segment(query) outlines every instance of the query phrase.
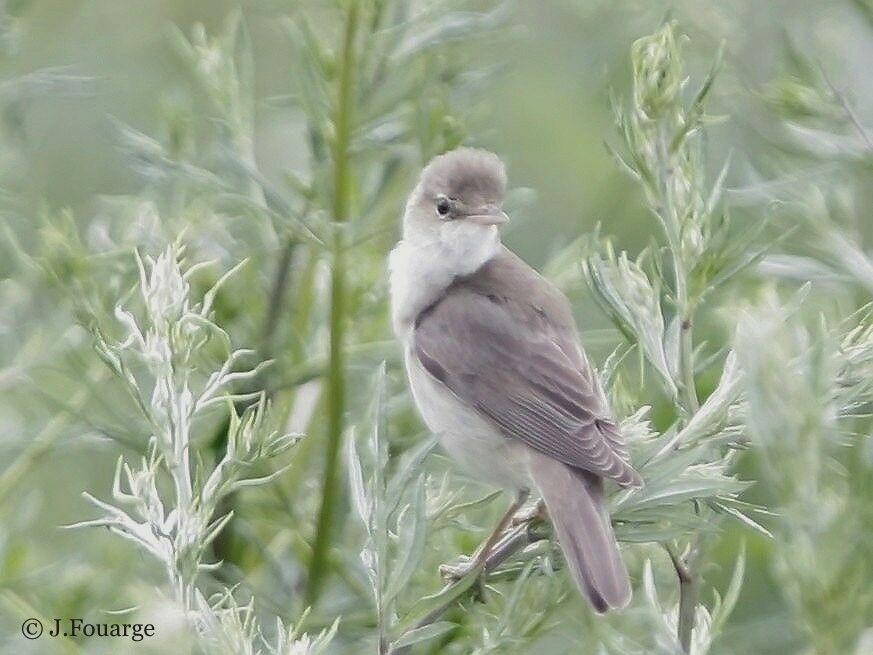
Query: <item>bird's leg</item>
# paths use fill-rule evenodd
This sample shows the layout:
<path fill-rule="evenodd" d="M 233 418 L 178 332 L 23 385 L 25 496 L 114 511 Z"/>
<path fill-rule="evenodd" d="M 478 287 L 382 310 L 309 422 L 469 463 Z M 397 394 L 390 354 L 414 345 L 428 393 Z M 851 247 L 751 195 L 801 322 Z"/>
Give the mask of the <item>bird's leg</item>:
<path fill-rule="evenodd" d="M 548 511 L 544 502 L 541 498 L 537 503 L 528 510 L 513 517 L 511 523 L 513 527 L 529 523 L 536 519 L 548 522 L 549 520 Z"/>
<path fill-rule="evenodd" d="M 512 520 L 516 513 L 524 504 L 528 497 L 529 492 L 526 488 L 518 491 L 515 499 L 506 512 L 502 517 L 488 538 L 480 547 L 474 556 L 473 560 L 476 566 L 484 566 L 494 546 L 502 536 L 506 528 L 511 524 Z"/>
<path fill-rule="evenodd" d="M 445 564 L 439 567 L 440 573 L 445 577 L 455 579 L 462 578 L 472 571 L 478 568 L 484 569 L 487 560 L 493 548 L 502 536 L 505 530 L 513 521 L 515 514 L 524 504 L 529 494 L 528 489 L 521 489 L 507 511 L 502 517 L 488 538 L 481 544 L 472 557 L 468 558 L 464 557 L 456 564 Z"/>

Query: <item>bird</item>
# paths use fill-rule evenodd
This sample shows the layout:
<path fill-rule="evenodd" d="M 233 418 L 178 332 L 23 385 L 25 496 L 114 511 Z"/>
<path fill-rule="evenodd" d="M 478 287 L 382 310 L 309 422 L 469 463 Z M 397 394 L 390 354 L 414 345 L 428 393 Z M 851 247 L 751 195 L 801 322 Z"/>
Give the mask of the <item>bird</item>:
<path fill-rule="evenodd" d="M 388 257 L 392 326 L 401 346 L 411 394 L 424 422 L 450 456 L 474 478 L 514 492 L 517 498 L 473 563 L 483 566 L 487 551 L 532 490 L 539 493 L 574 582 L 597 613 L 624 608 L 631 599 L 631 587 L 605 504 L 604 480 L 611 480 L 626 488 L 642 486 L 596 372 L 582 349 L 569 301 L 566 296 L 502 243 L 498 228 L 509 220 L 503 208 L 507 184 L 506 168 L 498 156 L 486 150 L 462 147 L 434 157 L 424 168 L 405 205 L 401 238 Z"/>

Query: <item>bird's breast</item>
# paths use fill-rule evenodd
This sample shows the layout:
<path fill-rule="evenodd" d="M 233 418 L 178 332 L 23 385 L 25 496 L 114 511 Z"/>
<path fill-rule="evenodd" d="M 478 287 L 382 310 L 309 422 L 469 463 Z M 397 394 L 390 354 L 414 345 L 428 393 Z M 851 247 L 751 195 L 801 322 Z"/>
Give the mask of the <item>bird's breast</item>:
<path fill-rule="evenodd" d="M 468 275 L 477 270 L 497 254 L 500 243 L 496 226 L 484 226 L 454 221 L 442 226 L 441 231 L 432 238 L 402 239 L 389 255 L 389 272 L 393 327 L 398 337 L 404 341 L 419 313 L 438 299 L 457 277 Z"/>
<path fill-rule="evenodd" d="M 410 344 L 405 347 L 405 362 L 411 388 L 416 405 L 426 425 L 438 438 L 443 448 L 469 474 L 476 479 L 512 490 L 531 487 L 522 444 L 504 436 L 474 408 L 463 401 L 438 380 L 429 374 L 419 362 Z"/>

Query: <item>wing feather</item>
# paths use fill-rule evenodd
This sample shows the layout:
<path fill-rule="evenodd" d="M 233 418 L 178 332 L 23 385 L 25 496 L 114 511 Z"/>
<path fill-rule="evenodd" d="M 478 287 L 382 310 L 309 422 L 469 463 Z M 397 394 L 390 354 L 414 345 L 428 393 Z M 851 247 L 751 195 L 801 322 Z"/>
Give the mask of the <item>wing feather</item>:
<path fill-rule="evenodd" d="M 462 283 L 451 288 L 442 299 L 419 317 L 414 332 L 414 352 L 425 369 L 460 398 L 475 408 L 496 425 L 505 436 L 518 439 L 538 451 L 566 464 L 612 479 L 623 485 L 637 485 L 641 480 L 630 464 L 628 453 L 592 369 L 575 342 L 575 330 L 553 323 L 528 300 L 504 295 L 498 299 Z"/>

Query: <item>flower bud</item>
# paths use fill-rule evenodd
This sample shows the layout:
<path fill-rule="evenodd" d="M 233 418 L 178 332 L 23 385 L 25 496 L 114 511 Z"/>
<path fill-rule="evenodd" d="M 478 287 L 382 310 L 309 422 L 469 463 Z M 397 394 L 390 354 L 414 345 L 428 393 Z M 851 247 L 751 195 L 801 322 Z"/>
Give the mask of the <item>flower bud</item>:
<path fill-rule="evenodd" d="M 634 94 L 637 107 L 650 119 L 656 119 L 664 115 L 667 109 L 674 103 L 682 84 L 682 74 L 679 47 L 675 37 L 673 23 L 667 23 L 658 31 L 635 42 L 632 48 L 632 58 L 634 74 Z"/>

